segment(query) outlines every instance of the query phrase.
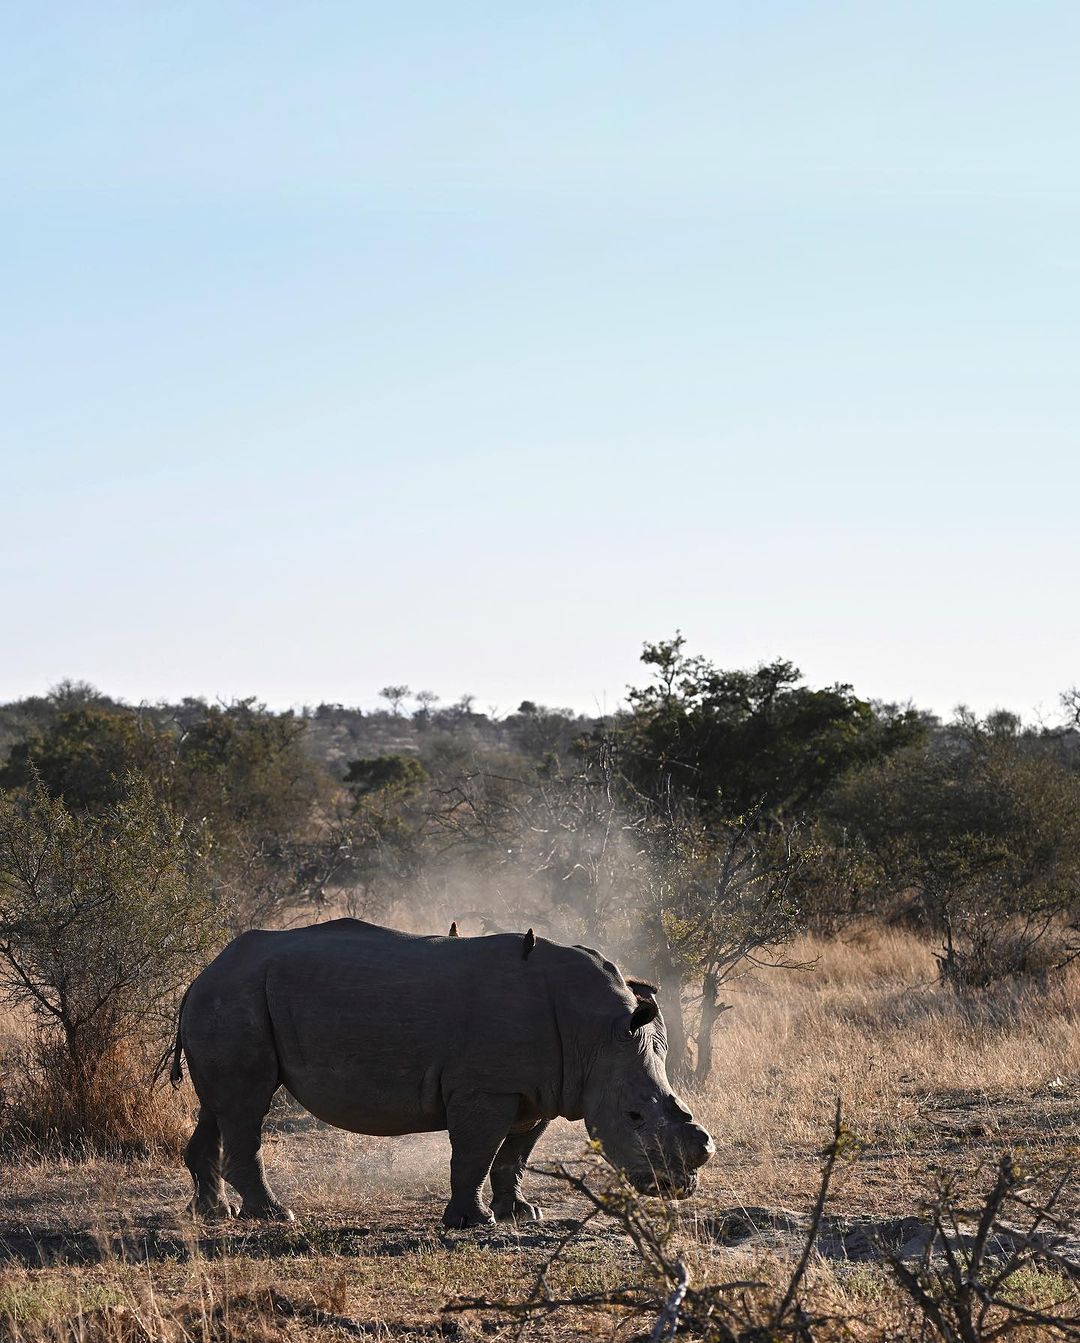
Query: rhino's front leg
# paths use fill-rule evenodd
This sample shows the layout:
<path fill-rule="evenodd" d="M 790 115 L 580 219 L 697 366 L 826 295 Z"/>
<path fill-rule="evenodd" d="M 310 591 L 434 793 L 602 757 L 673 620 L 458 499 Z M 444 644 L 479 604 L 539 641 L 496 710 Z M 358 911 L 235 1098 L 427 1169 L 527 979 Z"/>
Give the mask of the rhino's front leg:
<path fill-rule="evenodd" d="M 530 1203 L 522 1197 L 521 1183 L 525 1167 L 536 1143 L 547 1127 L 549 1120 L 539 1120 L 526 1132 L 510 1133 L 503 1142 L 495 1157 L 491 1170 L 492 1210 L 497 1221 L 518 1221 L 541 1220 L 542 1215 L 540 1207 Z"/>
<path fill-rule="evenodd" d="M 491 1168 L 493 1160 L 517 1114 L 518 1100 L 516 1096 L 473 1095 L 452 1098 L 447 1108 L 448 1129 L 452 1148 L 451 1171 L 451 1197 L 443 1215 L 443 1223 L 447 1228 L 460 1229 L 493 1223 L 495 1219 L 491 1211 L 482 1201 L 482 1188 Z"/>

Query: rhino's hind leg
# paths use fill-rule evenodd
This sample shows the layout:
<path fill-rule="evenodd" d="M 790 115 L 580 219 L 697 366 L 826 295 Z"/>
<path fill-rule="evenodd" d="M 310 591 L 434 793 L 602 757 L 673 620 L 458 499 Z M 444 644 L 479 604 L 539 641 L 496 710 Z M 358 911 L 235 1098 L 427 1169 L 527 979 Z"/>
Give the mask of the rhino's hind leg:
<path fill-rule="evenodd" d="M 242 1198 L 240 1217 L 273 1220 L 294 1220 L 294 1213 L 275 1198 L 266 1180 L 262 1156 L 262 1123 L 266 1109 L 261 1112 L 219 1117 L 224 1153 L 224 1176 Z"/>
<path fill-rule="evenodd" d="M 521 1183 L 525 1167 L 536 1143 L 549 1124 L 547 1120 L 538 1120 L 533 1127 L 523 1132 L 511 1132 L 504 1141 L 495 1156 L 490 1175 L 493 1196 L 491 1208 L 497 1221 L 537 1221 L 543 1219 L 540 1207 L 525 1200 L 522 1196 Z"/>
<path fill-rule="evenodd" d="M 236 1208 L 228 1197 L 222 1177 L 222 1144 L 220 1131 L 214 1115 L 205 1107 L 201 1107 L 198 1122 L 192 1136 L 185 1149 L 184 1158 L 196 1188 L 189 1210 L 196 1216 L 212 1220 L 228 1218 L 235 1215 Z"/>
<path fill-rule="evenodd" d="M 240 1216 L 273 1219 L 291 1219 L 292 1214 L 275 1199 L 266 1182 L 261 1156 L 262 1124 L 280 1083 L 280 1069 L 262 985 L 245 993 L 215 996 L 196 981 L 189 993 L 181 1025 L 191 1079 L 202 1106 L 202 1113 L 220 1136 L 219 1171 L 241 1197 Z"/>
<path fill-rule="evenodd" d="M 491 1224 L 496 1220 L 482 1200 L 482 1189 L 492 1167 L 492 1162 L 517 1114 L 519 1099 L 515 1096 L 472 1095 L 467 1097 L 453 1097 L 447 1108 L 448 1129 L 452 1148 L 451 1171 L 451 1198 L 443 1214 L 443 1223 L 447 1228 L 458 1229 Z"/>

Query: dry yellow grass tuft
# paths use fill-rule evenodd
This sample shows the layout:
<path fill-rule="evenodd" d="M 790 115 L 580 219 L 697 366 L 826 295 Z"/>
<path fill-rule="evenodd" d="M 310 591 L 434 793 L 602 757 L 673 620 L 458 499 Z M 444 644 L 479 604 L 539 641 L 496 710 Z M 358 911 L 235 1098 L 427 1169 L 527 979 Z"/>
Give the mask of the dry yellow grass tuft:
<path fill-rule="evenodd" d="M 926 1165 L 946 1158 L 967 1168 L 1005 1145 L 1020 1147 L 1033 1158 L 1064 1155 L 1063 1142 L 1080 1158 L 1080 1030 L 1080 967 L 1075 966 L 1051 984 L 1012 984 L 963 1000 L 938 982 L 931 948 L 911 932 L 869 928 L 845 942 L 803 938 L 792 951 L 811 968 L 749 979 L 736 986 L 735 1009 L 723 1017 L 716 1044 L 716 1074 L 697 1104 L 721 1151 L 709 1170 L 709 1187 L 717 1194 L 757 1202 L 806 1195 L 811 1156 L 819 1148 L 837 1095 L 842 1098 L 848 1123 L 867 1145 L 848 1196 L 874 1202 L 888 1189 L 900 1197 L 922 1189 Z"/>

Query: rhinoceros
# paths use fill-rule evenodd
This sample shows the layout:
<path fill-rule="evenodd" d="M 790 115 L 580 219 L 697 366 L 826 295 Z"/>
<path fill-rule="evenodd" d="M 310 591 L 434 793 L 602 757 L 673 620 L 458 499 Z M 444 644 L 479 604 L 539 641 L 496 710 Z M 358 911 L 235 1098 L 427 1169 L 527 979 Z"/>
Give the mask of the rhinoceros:
<path fill-rule="evenodd" d="M 712 1140 L 672 1091 L 665 1073 L 665 1029 L 651 986 L 624 978 L 616 966 L 594 950 L 511 933 L 472 938 L 411 935 L 349 918 L 291 930 L 244 932 L 193 981 L 181 1005 L 171 1080 L 179 1085 L 183 1052 L 202 1108 L 184 1157 L 195 1184 L 193 1210 L 204 1217 L 292 1218 L 268 1187 L 261 1156 L 261 1129 L 273 1096 L 282 1085 L 310 1113 L 333 1126 L 373 1136 L 449 1130 L 452 1154 L 445 1226 L 458 1229 L 504 1220 L 538 1220 L 541 1210 L 522 1196 L 522 1172 L 535 1144 L 552 1118 L 582 1119 L 612 1165 L 623 1169 L 638 1191 L 682 1198 L 696 1188 L 697 1172 L 715 1150 Z M 239 1210 L 224 1188 L 226 1179 L 240 1196 Z M 493 1198 L 489 1209 L 482 1194 L 489 1174 Z"/>

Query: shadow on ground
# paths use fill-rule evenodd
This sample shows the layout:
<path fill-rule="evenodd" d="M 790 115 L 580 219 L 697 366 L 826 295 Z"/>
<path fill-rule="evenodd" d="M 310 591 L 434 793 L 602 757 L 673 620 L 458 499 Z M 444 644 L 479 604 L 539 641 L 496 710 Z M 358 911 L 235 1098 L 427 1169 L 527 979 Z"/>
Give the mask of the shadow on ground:
<path fill-rule="evenodd" d="M 231 1223 L 220 1228 L 132 1227 L 100 1234 L 81 1229 L 39 1229 L 0 1223 L 0 1263 L 35 1268 L 64 1264 L 89 1265 L 119 1259 L 130 1262 L 179 1262 L 196 1258 L 301 1259 L 329 1255 L 345 1258 L 387 1258 L 436 1252 L 450 1253 L 475 1244 L 491 1250 L 551 1250 L 579 1223 L 568 1216 L 515 1228 L 502 1226 L 459 1233 L 398 1223 L 377 1226 L 325 1219 L 273 1224 Z M 878 1263 L 892 1256 L 912 1262 L 925 1256 L 933 1234 L 928 1223 L 917 1217 L 825 1216 L 822 1220 L 815 1252 L 826 1260 L 853 1263 Z M 744 1207 L 709 1211 L 684 1219 L 684 1229 L 694 1238 L 722 1249 L 770 1253 L 780 1258 L 795 1258 L 804 1248 L 810 1224 L 806 1216 L 780 1209 Z M 614 1224 L 582 1227 L 581 1239 L 617 1252 L 630 1250 L 629 1241 Z M 1000 1226 L 991 1237 L 991 1255 L 1005 1260 L 1024 1247 L 1021 1234 Z M 1043 1241 L 1063 1262 L 1075 1264 L 1080 1276 L 1080 1238 L 1047 1236 Z M 963 1232 L 952 1238 L 955 1248 L 969 1247 L 974 1237 Z"/>
<path fill-rule="evenodd" d="M 131 1262 L 178 1262 L 195 1258 L 245 1257 L 258 1259 L 309 1258 L 326 1255 L 344 1257 L 394 1257 L 438 1251 L 449 1252 L 466 1245 L 482 1244 L 487 1249 L 551 1249 L 577 1224 L 571 1219 L 531 1223 L 519 1230 L 500 1227 L 463 1232 L 429 1231 L 404 1225 L 388 1225 L 376 1228 L 365 1225 L 329 1223 L 236 1224 L 220 1231 L 131 1228 L 112 1233 L 92 1233 L 85 1230 L 42 1230 L 0 1224 L 0 1263 L 36 1268 L 58 1265 L 91 1265 L 119 1259 Z M 615 1228 L 590 1228 L 584 1229 L 582 1238 L 620 1247 L 626 1242 Z"/>

